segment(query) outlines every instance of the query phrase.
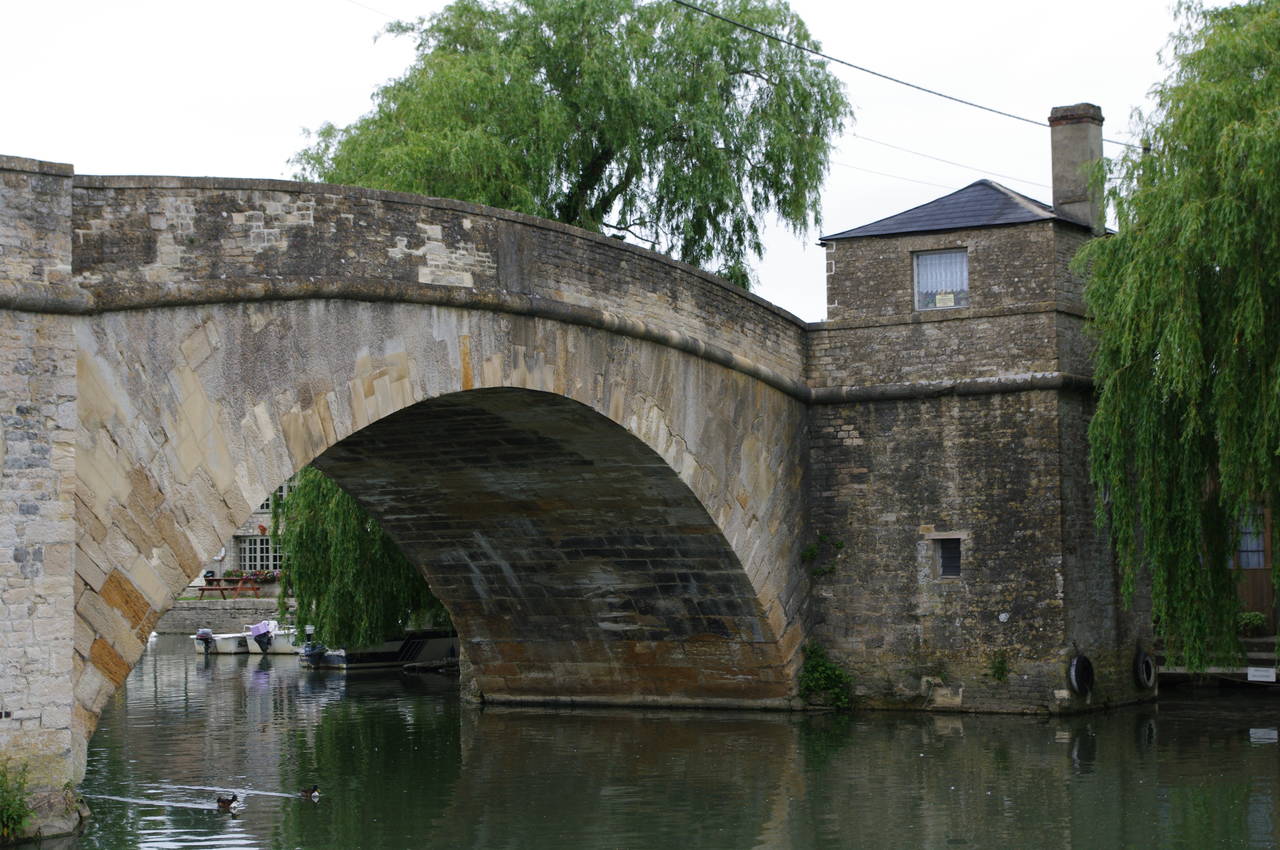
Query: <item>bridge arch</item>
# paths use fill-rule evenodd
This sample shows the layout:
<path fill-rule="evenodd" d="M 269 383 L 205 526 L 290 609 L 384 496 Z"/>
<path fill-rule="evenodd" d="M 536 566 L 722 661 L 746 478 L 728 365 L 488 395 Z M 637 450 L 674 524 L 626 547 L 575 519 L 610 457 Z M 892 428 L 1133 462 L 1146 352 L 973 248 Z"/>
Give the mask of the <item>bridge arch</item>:
<path fill-rule="evenodd" d="M 799 566 L 804 442 L 803 325 L 709 276 L 624 244 L 538 220 L 452 202 L 275 182 L 81 178 L 77 185 L 75 279 L 88 306 L 71 306 L 78 368 L 75 714 L 87 738 L 101 706 L 140 656 L 149 629 L 208 558 L 279 482 L 314 460 L 378 513 L 410 551 L 454 614 L 485 696 L 510 701 L 561 699 L 590 702 L 783 706 L 790 695 L 803 624 L 803 572 Z"/>

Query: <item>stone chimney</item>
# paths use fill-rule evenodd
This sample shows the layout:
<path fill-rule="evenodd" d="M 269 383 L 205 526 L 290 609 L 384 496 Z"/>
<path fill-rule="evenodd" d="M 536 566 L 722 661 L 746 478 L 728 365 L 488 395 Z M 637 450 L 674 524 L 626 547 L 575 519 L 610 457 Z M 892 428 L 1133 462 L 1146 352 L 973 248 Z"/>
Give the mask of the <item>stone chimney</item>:
<path fill-rule="evenodd" d="M 1102 233 L 1105 227 L 1101 192 L 1090 187 L 1091 166 L 1102 157 L 1102 132 L 1103 116 L 1099 107 L 1088 102 L 1053 108 L 1049 117 L 1052 153 L 1052 198 L 1055 212 L 1060 216 L 1091 227 L 1095 233 Z"/>

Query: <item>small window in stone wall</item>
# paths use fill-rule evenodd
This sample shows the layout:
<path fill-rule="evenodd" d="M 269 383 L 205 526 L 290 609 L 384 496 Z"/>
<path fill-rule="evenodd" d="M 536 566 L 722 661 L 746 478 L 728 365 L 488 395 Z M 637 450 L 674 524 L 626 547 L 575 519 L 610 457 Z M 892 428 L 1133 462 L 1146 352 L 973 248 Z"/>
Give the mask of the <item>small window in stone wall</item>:
<path fill-rule="evenodd" d="M 936 540 L 940 576 L 944 578 L 961 578 L 961 538 L 941 538 Z"/>
<path fill-rule="evenodd" d="M 272 495 L 267 497 L 259 506 L 257 512 L 271 512 L 271 506 L 272 496 L 281 501 L 287 494 L 292 481 L 287 481 L 276 489 Z"/>
<path fill-rule="evenodd" d="M 967 250 L 954 250 L 913 253 L 916 308 L 920 310 L 965 307 L 969 306 Z"/>
<path fill-rule="evenodd" d="M 270 536 L 237 536 L 237 567 L 244 572 L 275 570 L 280 569 L 280 554 L 274 549 Z"/>

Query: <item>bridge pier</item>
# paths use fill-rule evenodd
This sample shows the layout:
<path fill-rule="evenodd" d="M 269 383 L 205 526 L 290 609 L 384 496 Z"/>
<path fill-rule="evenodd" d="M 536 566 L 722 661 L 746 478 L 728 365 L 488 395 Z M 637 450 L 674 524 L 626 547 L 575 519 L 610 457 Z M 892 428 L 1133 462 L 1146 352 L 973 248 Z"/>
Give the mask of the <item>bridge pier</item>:
<path fill-rule="evenodd" d="M 0 502 L 5 508 L 0 513 L 0 774 L 24 771 L 36 813 L 34 824 L 50 835 L 74 830 L 82 815 L 69 788 L 82 776 L 86 741 L 82 730 L 89 719 L 75 715 L 73 652 L 76 595 L 74 561 L 75 522 L 76 347 L 73 316 L 0 309 L 0 408 Z M 71 167 L 0 156 L 0 291 L 50 303 L 60 298 L 71 276 Z"/>

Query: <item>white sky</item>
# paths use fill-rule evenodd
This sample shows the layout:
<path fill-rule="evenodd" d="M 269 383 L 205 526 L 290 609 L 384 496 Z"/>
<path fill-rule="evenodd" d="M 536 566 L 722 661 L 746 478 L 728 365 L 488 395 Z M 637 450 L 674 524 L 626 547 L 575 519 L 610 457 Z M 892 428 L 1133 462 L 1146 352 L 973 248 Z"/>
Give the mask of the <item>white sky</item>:
<path fill-rule="evenodd" d="M 306 144 L 301 128 L 348 123 L 369 109 L 373 89 L 407 68 L 413 53 L 409 38 L 374 37 L 389 20 L 430 14 L 446 5 L 442 0 L 231 0 L 201 4 L 171 0 L 0 0 L 0 153 L 70 163 L 82 174 L 161 174 L 288 178 L 293 174 L 287 159 Z M 912 82 L 1041 121 L 1053 106 L 1090 100 L 1103 108 L 1107 138 L 1129 139 L 1130 113 L 1165 74 L 1157 56 L 1175 25 L 1168 0 L 927 0 L 884 1 L 790 0 L 829 54 Z M 840 141 L 823 195 L 823 233 L 834 233 L 902 211 L 985 177 L 1049 202 L 1049 131 L 944 101 L 843 67 L 831 66 L 847 87 L 857 120 Z M 814 231 L 802 238 L 773 228 L 755 292 L 809 321 L 825 317 L 824 258 Z M 956 167 L 892 149 L 870 139 L 972 166 Z"/>

